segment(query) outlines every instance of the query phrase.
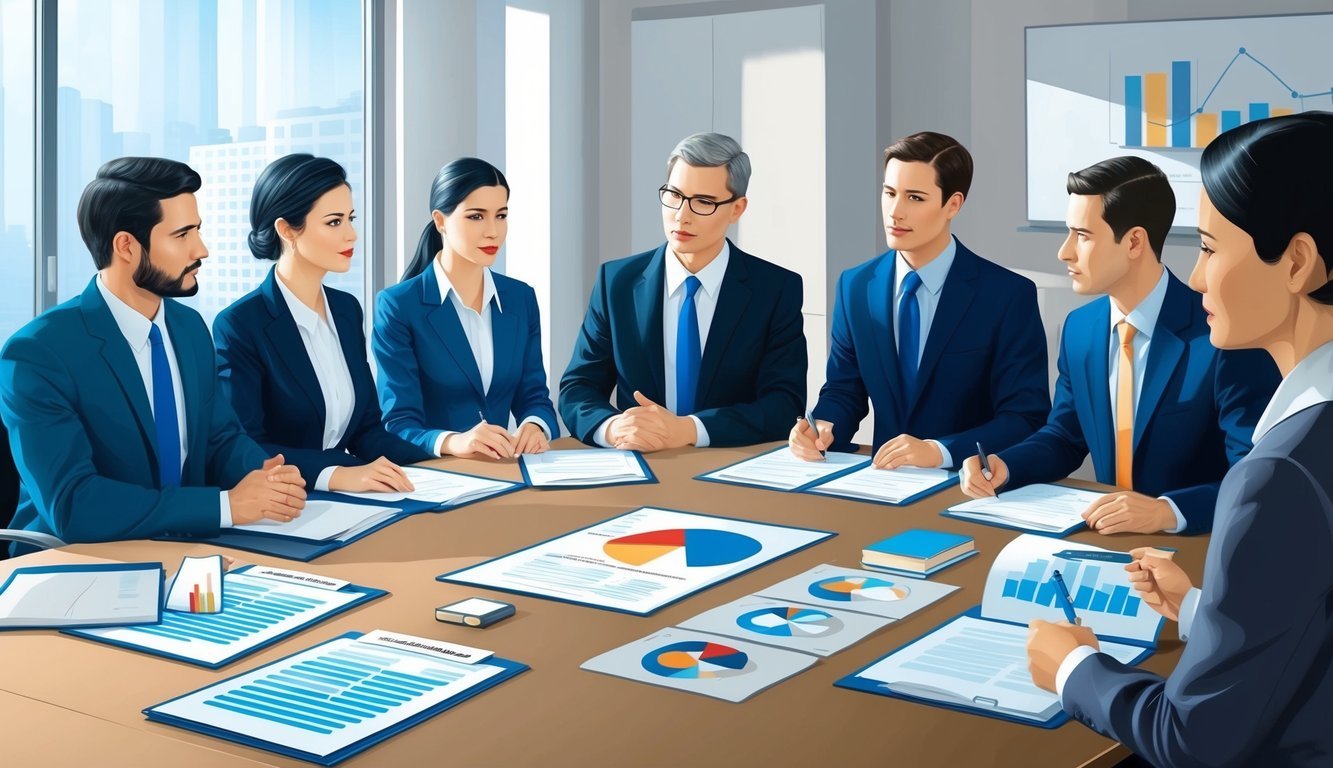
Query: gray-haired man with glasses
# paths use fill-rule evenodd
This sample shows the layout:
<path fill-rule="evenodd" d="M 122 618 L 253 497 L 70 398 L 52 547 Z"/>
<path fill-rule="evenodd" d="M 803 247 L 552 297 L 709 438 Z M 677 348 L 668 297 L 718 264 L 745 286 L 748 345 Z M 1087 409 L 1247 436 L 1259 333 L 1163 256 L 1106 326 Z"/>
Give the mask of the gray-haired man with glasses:
<path fill-rule="evenodd" d="M 654 250 L 603 264 L 569 365 L 560 383 L 559 410 L 570 432 L 586 443 L 647 452 L 691 445 L 699 447 L 744 445 L 781 439 L 804 407 L 807 358 L 801 311 L 801 276 L 739 250 L 726 236 L 727 228 L 745 213 L 751 161 L 733 138 L 717 133 L 699 133 L 682 140 L 668 157 L 666 182 L 659 190 L 666 242 Z"/>

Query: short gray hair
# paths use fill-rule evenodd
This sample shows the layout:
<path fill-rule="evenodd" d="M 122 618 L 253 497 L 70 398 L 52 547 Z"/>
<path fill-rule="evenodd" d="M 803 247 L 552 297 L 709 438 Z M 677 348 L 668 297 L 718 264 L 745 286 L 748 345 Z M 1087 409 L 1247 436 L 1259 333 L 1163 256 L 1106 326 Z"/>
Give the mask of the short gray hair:
<path fill-rule="evenodd" d="M 750 159 L 735 139 L 720 133 L 706 132 L 694 134 L 680 141 L 670 155 L 667 164 L 668 178 L 677 160 L 683 160 L 689 165 L 696 167 L 726 167 L 728 191 L 734 196 L 740 197 L 746 194 L 751 173 Z"/>

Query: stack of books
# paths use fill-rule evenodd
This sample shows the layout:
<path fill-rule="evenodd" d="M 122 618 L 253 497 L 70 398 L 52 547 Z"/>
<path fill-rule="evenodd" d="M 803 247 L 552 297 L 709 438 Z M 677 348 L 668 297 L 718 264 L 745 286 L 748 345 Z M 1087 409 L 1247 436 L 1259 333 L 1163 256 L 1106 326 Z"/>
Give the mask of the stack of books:
<path fill-rule="evenodd" d="M 975 543 L 971 537 L 959 534 L 923 529 L 911 529 L 874 543 L 863 549 L 862 567 L 920 578 L 929 576 L 947 567 L 976 554 Z"/>

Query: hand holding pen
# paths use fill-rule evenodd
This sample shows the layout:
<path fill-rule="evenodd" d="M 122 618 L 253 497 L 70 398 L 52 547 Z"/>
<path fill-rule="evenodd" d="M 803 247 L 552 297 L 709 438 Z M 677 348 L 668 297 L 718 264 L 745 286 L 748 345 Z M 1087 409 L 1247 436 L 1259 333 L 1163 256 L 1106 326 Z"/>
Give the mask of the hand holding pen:
<path fill-rule="evenodd" d="M 483 412 L 479 410 L 477 414 L 479 418 L 478 424 L 471 429 L 464 432 L 448 433 L 443 443 L 441 454 L 457 456 L 463 458 L 480 458 L 496 460 L 514 457 L 514 445 L 512 437 L 503 428 L 488 423 Z"/>
<path fill-rule="evenodd" d="M 811 411 L 807 410 L 804 416 L 797 420 L 789 435 L 789 448 L 794 455 L 806 461 L 822 461 L 833 441 L 832 423 L 827 421 L 816 421 Z"/>

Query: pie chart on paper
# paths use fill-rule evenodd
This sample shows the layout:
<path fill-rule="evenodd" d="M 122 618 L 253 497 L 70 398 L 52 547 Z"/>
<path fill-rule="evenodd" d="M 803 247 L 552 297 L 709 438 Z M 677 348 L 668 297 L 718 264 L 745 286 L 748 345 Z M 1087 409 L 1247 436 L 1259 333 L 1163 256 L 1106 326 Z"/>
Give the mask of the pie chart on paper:
<path fill-rule="evenodd" d="M 745 673 L 750 664 L 747 654 L 734 648 L 720 644 L 702 641 L 685 641 L 675 643 L 655 649 L 644 656 L 641 663 L 645 670 L 659 676 L 680 679 L 703 679 L 729 677 Z"/>
<path fill-rule="evenodd" d="M 821 599 L 839 602 L 852 602 L 865 601 L 888 602 L 904 599 L 911 593 L 909 588 L 890 581 L 876 578 L 852 576 L 841 576 L 817 581 L 809 586 L 810 594 Z"/>
<path fill-rule="evenodd" d="M 780 606 L 760 609 L 743 614 L 735 620 L 739 627 L 764 635 L 783 637 L 812 637 L 835 633 L 844 626 L 841 621 L 827 612 L 811 608 L 802 608 L 794 606 Z"/>
<path fill-rule="evenodd" d="M 683 549 L 686 566 L 703 567 L 727 565 L 745 560 L 762 551 L 762 544 L 751 537 L 727 531 L 708 529 L 668 529 L 628 535 L 607 541 L 603 546 L 604 553 L 617 561 L 634 566 L 642 566 Z"/>

